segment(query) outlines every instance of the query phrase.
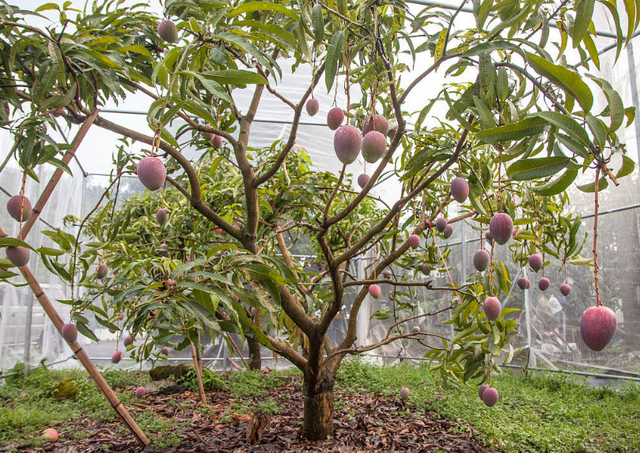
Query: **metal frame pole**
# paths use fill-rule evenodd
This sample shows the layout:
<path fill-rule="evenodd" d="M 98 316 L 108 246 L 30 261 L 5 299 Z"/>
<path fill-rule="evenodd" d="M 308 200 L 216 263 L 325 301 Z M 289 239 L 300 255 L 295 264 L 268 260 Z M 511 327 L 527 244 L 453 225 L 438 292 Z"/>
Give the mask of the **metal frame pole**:
<path fill-rule="evenodd" d="M 631 93 L 633 106 L 635 107 L 636 113 L 634 120 L 635 138 L 639 162 L 640 162 L 640 114 L 640 106 L 638 98 L 638 88 L 635 70 L 635 61 L 632 41 L 630 41 L 627 46 L 626 50 L 628 62 L 630 83 Z"/>

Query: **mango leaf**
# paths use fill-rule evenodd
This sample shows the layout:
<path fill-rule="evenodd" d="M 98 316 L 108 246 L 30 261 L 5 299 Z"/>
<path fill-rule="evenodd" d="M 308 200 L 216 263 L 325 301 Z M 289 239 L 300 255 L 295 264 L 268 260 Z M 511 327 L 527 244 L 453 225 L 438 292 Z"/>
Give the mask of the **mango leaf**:
<path fill-rule="evenodd" d="M 202 75 L 192 71 L 181 71 L 178 73 L 191 75 L 199 81 L 209 93 L 218 98 L 231 103 L 232 99 L 223 87 L 218 83 L 214 81 L 209 79 Z"/>
<path fill-rule="evenodd" d="M 60 250 L 46 247 L 40 247 L 37 251 L 38 253 L 51 256 L 60 256 L 65 254 L 65 252 Z"/>
<path fill-rule="evenodd" d="M 561 193 L 567 189 L 576 178 L 578 174 L 578 170 L 568 169 L 564 174 L 557 178 L 541 186 L 535 186 L 530 188 L 540 195 L 545 196 L 552 196 Z"/>
<path fill-rule="evenodd" d="M 516 52 L 522 54 L 522 50 L 516 45 L 508 41 L 501 41 L 497 40 L 492 42 L 487 42 L 479 44 L 462 53 L 460 56 L 463 57 L 469 57 L 477 55 L 494 51 L 503 50 L 511 50 Z"/>
<path fill-rule="evenodd" d="M 551 157 L 519 160 L 511 165 L 507 170 L 507 175 L 513 179 L 521 181 L 527 180 L 531 180 L 553 175 L 565 168 L 570 161 L 570 159 L 565 157 L 558 157 L 555 156 Z"/>
<path fill-rule="evenodd" d="M 24 242 L 15 238 L 12 238 L 7 237 L 3 238 L 0 238 L 0 247 L 18 247 L 18 246 L 27 248 L 31 250 L 34 250 L 31 246 Z"/>
<path fill-rule="evenodd" d="M 212 312 L 199 303 L 194 300 L 184 298 L 179 301 L 180 305 L 182 306 L 195 316 L 198 319 L 209 329 L 216 332 L 220 332 L 221 329 L 216 318 L 215 313 Z"/>
<path fill-rule="evenodd" d="M 608 81 L 588 74 L 587 76 L 596 82 L 602 89 L 608 102 L 611 121 L 609 129 L 609 134 L 613 133 L 623 124 L 625 113 L 623 102 L 619 94 L 613 88 Z"/>
<path fill-rule="evenodd" d="M 132 52 L 148 56 L 151 56 L 150 52 L 144 46 L 140 45 L 130 45 L 126 46 L 118 47 L 118 51 L 122 53 L 128 52 Z"/>
<path fill-rule="evenodd" d="M 291 32 L 287 31 L 282 27 L 278 25 L 272 24 L 265 24 L 255 20 L 246 20 L 242 21 L 235 22 L 235 25 L 242 26 L 247 26 L 260 29 L 267 33 L 274 35 L 280 38 L 285 42 L 294 47 L 298 46 L 298 42 Z"/>
<path fill-rule="evenodd" d="M 608 8 L 613 18 L 615 23 L 617 39 L 616 42 L 617 46 L 615 62 L 618 59 L 621 51 L 624 40 L 624 36 L 621 27 L 619 15 L 616 8 L 615 4 L 610 2 L 607 0 L 598 0 L 601 4 Z"/>
<path fill-rule="evenodd" d="M 528 117 L 519 122 L 480 131 L 481 132 L 476 133 L 476 138 L 488 143 L 502 142 L 506 141 L 519 140 L 526 137 L 542 133 L 548 125 L 547 121 L 541 118 L 533 117 Z"/>
<path fill-rule="evenodd" d="M 583 192 L 588 193 L 594 193 L 595 191 L 595 182 L 591 183 L 577 186 L 578 189 Z M 601 177 L 598 182 L 598 192 L 602 191 L 608 187 L 608 181 L 605 177 Z"/>
<path fill-rule="evenodd" d="M 576 5 L 576 17 L 573 26 L 572 33 L 573 47 L 577 48 L 587 32 L 589 26 L 591 22 L 594 10 L 595 0 L 579 0 Z"/>
<path fill-rule="evenodd" d="M 233 84 L 237 85 L 254 84 L 268 84 L 268 81 L 261 75 L 251 71 L 238 69 L 227 69 L 229 70 L 209 71 L 203 74 L 205 77 L 213 79 L 222 84 Z"/>
<path fill-rule="evenodd" d="M 588 152 L 583 145 L 579 144 L 569 137 L 563 134 L 555 133 L 555 138 L 563 145 L 572 152 L 585 158 L 589 160 L 590 156 Z"/>
<path fill-rule="evenodd" d="M 585 130 L 572 118 L 561 113 L 547 111 L 549 112 L 538 112 L 533 115 L 545 119 L 553 125 L 567 132 L 571 138 L 576 139 L 585 146 L 589 148 L 590 142 L 589 137 Z"/>
<path fill-rule="evenodd" d="M 622 155 L 623 162 L 622 166 L 616 175 L 617 178 L 621 178 L 630 174 L 633 173 L 635 167 L 635 163 L 632 159 L 625 155 Z"/>
<path fill-rule="evenodd" d="M 601 121 L 592 115 L 586 115 L 586 122 L 594 137 L 594 141 L 597 146 L 601 149 L 605 148 L 606 142 L 607 132 L 604 126 Z"/>
<path fill-rule="evenodd" d="M 252 2 L 247 2 L 241 5 L 229 12 L 227 16 L 230 18 L 246 12 L 263 11 L 267 10 L 268 11 L 280 12 L 290 17 L 296 21 L 300 20 L 298 14 L 291 10 L 279 4 L 268 2 L 258 2 L 250 1 Z"/>
<path fill-rule="evenodd" d="M 593 96 L 588 86 L 582 79 L 580 75 L 570 70 L 552 63 L 543 58 L 525 51 L 526 60 L 537 73 L 545 77 L 558 86 L 569 95 L 573 96 L 580 104 L 585 112 L 589 112 L 593 104 Z"/>
<path fill-rule="evenodd" d="M 335 32 L 331 38 L 327 51 L 325 66 L 325 80 L 327 91 L 330 91 L 334 82 L 338 67 L 344 41 L 344 30 L 340 30 Z"/>
<path fill-rule="evenodd" d="M 324 20 L 322 10 L 322 6 L 320 3 L 316 3 L 312 9 L 312 22 L 314 33 L 315 38 L 314 43 L 316 45 L 320 43 L 324 38 Z"/>
<path fill-rule="evenodd" d="M 436 45 L 434 57 L 434 61 L 437 61 L 444 56 L 445 48 L 447 40 L 448 32 L 448 28 L 443 28 L 440 33 Z"/>
<path fill-rule="evenodd" d="M 490 110 L 484 102 L 478 97 L 474 96 L 473 100 L 479 115 L 480 121 L 483 128 L 487 129 L 494 128 L 497 126 L 494 118 Z"/>

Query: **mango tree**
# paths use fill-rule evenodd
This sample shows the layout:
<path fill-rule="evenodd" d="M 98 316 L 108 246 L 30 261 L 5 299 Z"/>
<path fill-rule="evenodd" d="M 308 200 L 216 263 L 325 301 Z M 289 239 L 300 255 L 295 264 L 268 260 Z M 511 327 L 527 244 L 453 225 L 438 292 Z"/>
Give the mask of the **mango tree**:
<path fill-rule="evenodd" d="M 553 2 L 472 2 L 470 27 L 459 27 L 464 1 L 455 12 L 434 6 L 417 9 L 399 1 L 232 1 L 226 3 L 190 0 L 165 2 L 165 17 L 113 1 L 97 2 L 83 12 L 46 3 L 40 10 L 58 9 L 61 26 L 44 30 L 28 25 L 28 13 L 2 5 L 2 125 L 17 138 L 12 153 L 28 178 L 37 165 L 59 165 L 63 148 L 52 139 L 52 116 L 78 125 L 94 114 L 94 125 L 149 147 L 142 154 L 125 148 L 113 181 L 123 172 L 134 172 L 149 190 L 178 191 L 197 224 L 209 223 L 222 230 L 228 244 L 180 244 L 181 262 L 189 249 L 197 254 L 192 263 L 165 262 L 164 270 L 177 285 L 164 289 L 201 324 L 219 322 L 268 347 L 304 372 L 304 435 L 313 441 L 333 434 L 333 381 L 344 358 L 399 340 L 437 339 L 428 355 L 445 376 L 491 382 L 494 358 L 504 351 L 512 357 L 506 334 L 516 326 L 498 299 L 511 288 L 509 271 L 495 254 L 505 246 L 514 260 L 540 270 L 546 261 L 528 256 L 544 252 L 570 263 L 580 252 L 579 219 L 561 215 L 568 201 L 565 191 L 581 173 L 596 174 L 583 189 L 598 194 L 599 189 L 634 170 L 616 133 L 634 115 L 607 81 L 584 73 L 599 66 L 592 15 L 596 4 L 616 23 L 616 57 L 635 30 L 639 17 L 632 2 L 624 4 L 630 19 L 625 38 L 616 6 L 606 1 Z M 366 296 L 379 296 L 381 284 L 390 284 L 407 294 L 419 287 L 435 289 L 431 281 L 413 281 L 412 273 L 421 262 L 448 264 L 436 241 L 437 235 L 450 236 L 453 222 L 467 220 L 491 239 L 475 273 L 465 282 L 451 281 L 451 321 L 457 333 L 451 338 L 407 328 L 414 316 L 399 318 L 380 343 L 356 345 L 356 320 Z M 115 303 L 137 294 L 142 305 L 159 296 L 142 256 L 115 253 L 109 248 L 124 238 L 113 223 L 121 221 L 126 236 L 132 218 L 104 220 L 92 220 L 102 243 L 79 260 L 47 259 L 50 250 L 41 250 L 52 271 L 72 281 L 85 282 L 91 265 L 104 253 L 125 270 Z M 347 103 L 331 110 L 326 125 L 335 131 L 336 175 L 321 174 L 295 146 L 302 114 L 315 115 L 319 106 L 313 92 L 339 90 L 343 81 Z M 266 91 L 276 97 L 293 116 L 289 136 L 263 150 L 251 148 L 252 126 Z M 122 99 L 132 92 L 149 96 L 148 131 L 138 131 L 95 114 L 106 102 Z M 283 65 L 292 63 L 294 73 L 304 64 L 312 67 L 308 88 L 294 100 L 279 93 Z M 304 238 L 324 269 L 310 269 L 292 257 L 286 235 Z M 388 205 L 371 194 L 385 172 L 390 172 L 402 187 L 400 196 Z M 593 238 L 597 313 L 589 315 L 585 330 L 593 329 L 594 320 L 610 321 L 598 293 L 596 242 Z M 348 320 L 347 334 L 336 344 L 326 336 L 332 322 L 343 310 Z M 356 178 L 361 189 L 353 191 L 348 168 L 361 154 L 371 171 Z M 363 279 L 350 271 L 354 261 L 368 254 L 376 258 Z M 210 191 L 210 174 L 234 191 L 232 200 Z M 212 158 L 192 162 L 180 151 L 187 147 L 206 149 Z M 243 110 L 233 101 L 238 89 L 252 89 L 251 103 Z M 87 326 L 81 312 L 93 306 L 83 299 L 75 301 L 77 323 Z M 407 112 L 407 100 L 424 96 L 420 112 Z M 615 154 L 622 154 L 623 166 L 614 174 L 608 164 Z M 20 198 L 11 211 L 23 220 L 26 204 Z M 490 407 L 499 397 L 492 387 L 483 401 Z M 594 106 L 594 93 L 603 92 L 608 104 Z M 426 60 L 430 66 L 416 74 L 411 67 Z M 7 250 L 14 264 L 21 264 L 15 248 Z M 456 217 L 447 215 L 453 205 L 462 210 Z M 597 338 L 590 344 L 599 349 L 604 338 Z M 241 303 L 256 308 L 251 317 Z M 442 74 L 448 81 L 433 89 Z M 163 191 L 151 203 L 160 206 Z M 146 269 L 137 278 L 132 269 Z"/>

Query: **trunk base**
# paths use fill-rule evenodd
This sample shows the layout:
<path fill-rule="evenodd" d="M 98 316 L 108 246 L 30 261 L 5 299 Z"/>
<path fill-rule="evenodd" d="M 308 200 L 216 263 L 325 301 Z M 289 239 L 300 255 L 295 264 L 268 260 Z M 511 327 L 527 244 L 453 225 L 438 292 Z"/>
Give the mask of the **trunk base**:
<path fill-rule="evenodd" d="M 306 394 L 304 404 L 304 413 L 303 436 L 312 441 L 323 440 L 333 435 L 333 421 L 334 399 L 333 389 L 316 394 Z"/>

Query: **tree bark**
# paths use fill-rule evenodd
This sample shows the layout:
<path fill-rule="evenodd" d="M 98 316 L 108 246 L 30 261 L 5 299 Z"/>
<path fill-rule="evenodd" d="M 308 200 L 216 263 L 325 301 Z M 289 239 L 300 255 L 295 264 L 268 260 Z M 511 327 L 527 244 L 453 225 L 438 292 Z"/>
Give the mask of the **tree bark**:
<path fill-rule="evenodd" d="M 261 355 L 260 344 L 252 339 L 247 337 L 248 346 L 249 352 L 249 370 L 261 370 Z M 257 308 L 253 309 L 253 322 L 256 327 L 262 329 L 263 319 L 262 309 Z"/>
<path fill-rule="evenodd" d="M 260 344 L 252 339 L 247 337 L 248 346 L 249 352 L 249 370 L 261 370 L 261 355 Z"/>
<path fill-rule="evenodd" d="M 304 437 L 311 441 L 323 440 L 329 437 L 333 436 L 334 388 L 334 379 L 331 377 L 326 377 L 315 385 L 310 385 L 305 378 L 304 391 L 305 396 L 304 403 L 304 412 L 303 433 Z"/>

